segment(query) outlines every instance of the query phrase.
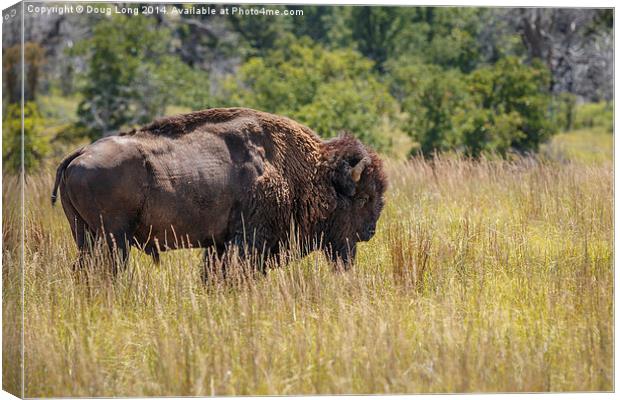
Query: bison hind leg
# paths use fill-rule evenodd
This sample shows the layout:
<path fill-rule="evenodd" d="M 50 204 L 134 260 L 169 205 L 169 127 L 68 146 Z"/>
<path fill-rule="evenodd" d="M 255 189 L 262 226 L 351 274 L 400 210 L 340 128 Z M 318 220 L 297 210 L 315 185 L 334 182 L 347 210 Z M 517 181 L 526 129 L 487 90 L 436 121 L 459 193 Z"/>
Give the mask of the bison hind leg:
<path fill-rule="evenodd" d="M 62 203 L 63 209 L 68 220 L 72 232 L 72 236 L 78 249 L 78 256 L 72 265 L 72 270 L 77 271 L 83 269 L 85 265 L 85 261 L 88 255 L 92 254 L 93 247 L 96 237 L 96 232 L 92 230 L 84 219 L 80 215 L 65 194 Z"/>
<path fill-rule="evenodd" d="M 259 232 L 254 231 L 252 236 L 239 233 L 234 238 L 227 246 L 227 255 L 229 266 L 234 265 L 236 272 L 247 277 L 254 276 L 256 272 L 266 275 L 269 261 L 272 257 L 272 249 L 268 243 Z"/>
<path fill-rule="evenodd" d="M 203 260 L 203 264 L 201 270 L 201 279 L 204 284 L 208 283 L 218 279 L 223 280 L 227 279 L 226 247 L 222 246 L 214 246 L 205 248 Z"/>
<path fill-rule="evenodd" d="M 272 254 L 265 241 L 261 240 L 257 240 L 255 235 L 251 241 L 239 233 L 233 239 L 222 245 L 211 246 L 206 248 L 204 253 L 203 266 L 201 275 L 203 282 L 207 283 L 222 280 L 230 283 L 237 282 L 243 282 L 249 279 L 255 278 L 257 272 L 263 275 L 267 275 L 268 263 Z"/>

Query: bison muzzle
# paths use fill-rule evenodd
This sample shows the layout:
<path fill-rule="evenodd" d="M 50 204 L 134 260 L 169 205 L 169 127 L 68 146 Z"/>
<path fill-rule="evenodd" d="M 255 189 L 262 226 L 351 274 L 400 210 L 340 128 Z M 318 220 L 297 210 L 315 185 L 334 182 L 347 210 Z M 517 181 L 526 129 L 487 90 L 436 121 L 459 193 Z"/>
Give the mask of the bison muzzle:
<path fill-rule="evenodd" d="M 242 257 L 251 248 L 265 255 L 277 255 L 290 241 L 292 225 L 305 252 L 321 249 L 333 262 L 347 266 L 353 263 L 357 242 L 372 239 L 384 202 L 386 180 L 381 161 L 375 152 L 348 133 L 324 142 L 310 129 L 288 118 L 244 108 L 207 109 L 206 110 L 160 119 L 140 129 L 101 139 L 70 154 L 58 167 L 52 198 L 53 204 L 59 189 L 64 210 L 80 253 L 78 263 L 92 250 L 87 237 L 103 239 L 117 255 L 114 271 L 125 265 L 131 245 L 138 247 L 158 260 L 160 251 L 188 247 L 212 248 L 219 254 L 236 245 Z"/>

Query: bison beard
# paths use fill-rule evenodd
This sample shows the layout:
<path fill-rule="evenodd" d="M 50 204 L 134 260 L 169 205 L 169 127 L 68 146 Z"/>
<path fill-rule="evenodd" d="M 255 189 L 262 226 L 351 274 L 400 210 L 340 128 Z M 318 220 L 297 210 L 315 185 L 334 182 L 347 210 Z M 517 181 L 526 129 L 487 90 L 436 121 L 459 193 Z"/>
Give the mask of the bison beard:
<path fill-rule="evenodd" d="M 114 272 L 125 265 L 131 246 L 138 247 L 158 260 L 161 251 L 187 247 L 202 247 L 221 258 L 231 247 L 243 258 L 255 252 L 267 257 L 276 256 L 291 244 L 291 225 L 302 253 L 320 249 L 334 262 L 348 267 L 354 260 L 357 242 L 370 240 L 383 206 L 386 181 L 381 161 L 375 152 L 349 134 L 323 142 L 311 129 L 287 118 L 244 108 L 205 110 L 158 120 L 140 129 L 99 140 L 74 152 L 62 161 L 58 168 L 52 196 L 52 205 L 59 189 L 63 207 L 80 253 L 77 266 L 91 250 L 88 237 L 104 239 L 110 249 L 117 251 L 119 256 L 114 263 Z"/>

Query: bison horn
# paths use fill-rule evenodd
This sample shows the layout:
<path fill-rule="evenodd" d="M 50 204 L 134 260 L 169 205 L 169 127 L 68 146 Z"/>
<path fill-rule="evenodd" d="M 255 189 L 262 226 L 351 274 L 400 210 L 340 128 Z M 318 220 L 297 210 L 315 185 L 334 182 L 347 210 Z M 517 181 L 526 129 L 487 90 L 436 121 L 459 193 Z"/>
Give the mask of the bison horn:
<path fill-rule="evenodd" d="M 360 180 L 362 174 L 366 166 L 371 163 L 371 161 L 369 157 L 364 157 L 352 168 L 351 173 L 352 180 L 356 183 Z"/>

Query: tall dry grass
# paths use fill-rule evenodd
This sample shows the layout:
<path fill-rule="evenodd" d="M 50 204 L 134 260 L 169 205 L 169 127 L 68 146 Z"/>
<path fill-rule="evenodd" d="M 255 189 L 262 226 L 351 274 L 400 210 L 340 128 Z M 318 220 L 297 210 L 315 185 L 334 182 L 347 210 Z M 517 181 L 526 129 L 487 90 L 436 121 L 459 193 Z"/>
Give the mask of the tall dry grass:
<path fill-rule="evenodd" d="M 446 392 L 495 391 L 613 391 L 613 205 L 611 164 L 544 163 L 530 159 L 476 162 L 447 157 L 429 161 L 418 159 L 405 163 L 388 163 L 390 186 L 386 207 L 373 240 L 361 246 L 355 268 L 345 273 L 335 273 L 319 252 L 259 276 L 227 283 L 217 280 L 206 286 L 200 280 L 201 254 L 196 249 L 166 253 L 158 267 L 148 257 L 133 250 L 127 270 L 112 280 L 96 263 L 84 274 L 74 275 L 70 267 L 77 253 L 61 208 L 50 208 L 51 172 L 30 177 L 27 183 L 25 269 L 25 396 L 91 396 Z M 4 278 L 17 275 L 13 230 L 15 220 L 5 211 Z M 18 291 L 4 289 L 4 304 L 15 304 Z M 5 210 L 11 195 L 5 191 Z"/>

